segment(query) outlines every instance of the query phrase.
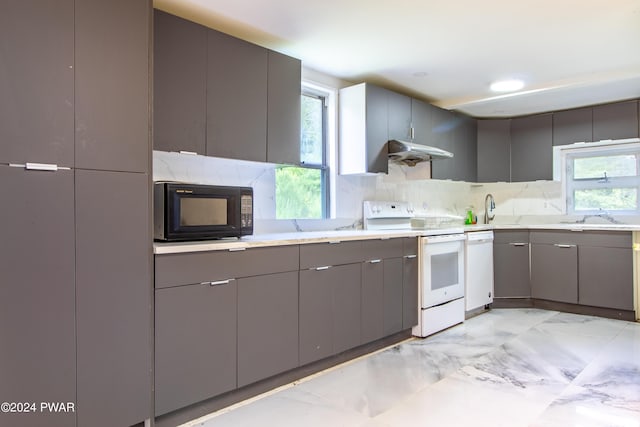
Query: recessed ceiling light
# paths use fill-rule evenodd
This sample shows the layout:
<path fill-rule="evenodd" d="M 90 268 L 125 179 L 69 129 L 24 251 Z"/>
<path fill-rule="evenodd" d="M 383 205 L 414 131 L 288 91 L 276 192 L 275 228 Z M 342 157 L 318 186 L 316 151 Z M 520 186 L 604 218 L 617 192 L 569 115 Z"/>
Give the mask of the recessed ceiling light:
<path fill-rule="evenodd" d="M 497 81 L 491 84 L 490 89 L 495 92 L 511 92 L 519 90 L 524 87 L 524 82 L 520 80 L 514 79 L 510 79 L 512 80 L 507 80 Z"/>

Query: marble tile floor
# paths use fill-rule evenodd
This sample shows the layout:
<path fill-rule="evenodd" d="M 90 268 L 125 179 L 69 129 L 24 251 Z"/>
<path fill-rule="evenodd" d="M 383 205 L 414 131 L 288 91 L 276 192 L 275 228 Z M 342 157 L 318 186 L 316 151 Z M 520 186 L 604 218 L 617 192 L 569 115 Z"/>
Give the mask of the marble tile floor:
<path fill-rule="evenodd" d="M 535 309 L 495 309 L 468 320 L 464 323 L 424 339 L 412 339 L 301 380 L 273 391 L 185 424 L 190 427 L 252 427 L 256 426 L 335 427 L 454 427 L 459 426 L 490 427 L 640 427 L 640 323 L 635 323 Z"/>

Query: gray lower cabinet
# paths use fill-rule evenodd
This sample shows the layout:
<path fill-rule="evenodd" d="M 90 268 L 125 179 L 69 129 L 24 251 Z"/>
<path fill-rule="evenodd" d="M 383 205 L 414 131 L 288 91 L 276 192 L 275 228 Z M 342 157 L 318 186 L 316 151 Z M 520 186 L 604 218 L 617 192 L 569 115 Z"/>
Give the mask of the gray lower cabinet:
<path fill-rule="evenodd" d="M 530 273 L 529 268 L 529 231 L 504 231 L 494 230 L 494 298 L 527 298 L 531 297 Z"/>
<path fill-rule="evenodd" d="M 237 251 L 226 250 L 155 255 L 155 395 L 156 415 L 161 415 L 277 374 L 298 366 L 298 283 L 299 249 L 297 245 L 254 248 Z"/>
<path fill-rule="evenodd" d="M 207 95 L 206 154 L 212 156 L 265 162 L 267 157 L 267 86 L 268 53 L 267 49 L 210 29 L 208 35 Z"/>
<path fill-rule="evenodd" d="M 237 365 L 238 388 L 243 386 L 294 368 L 298 366 L 298 271 L 243 278 L 238 280 L 238 311 Z"/>
<path fill-rule="evenodd" d="M 205 155 L 207 68 L 207 28 L 195 23 L 159 10 L 154 9 L 154 88 L 153 99 L 154 107 L 153 116 L 154 136 L 153 149 L 165 151 L 187 151 Z"/>
<path fill-rule="evenodd" d="M 0 402 L 36 402 L 36 413 L 0 413 L 0 425 L 16 427 L 67 427 L 75 425 L 76 413 L 59 413 L 39 412 L 41 402 L 76 402 L 75 297 L 74 268 L 75 264 L 73 178 L 73 171 L 44 172 L 31 171 L 0 165 L 0 182 L 6 183 L 0 187 L 0 197 L 3 201 L 0 217 L 2 236 L 0 243 L 0 270 L 2 275 L 0 296 Z"/>
<path fill-rule="evenodd" d="M 155 414 L 161 415 L 217 395 L 236 388 L 237 338 L 237 281 L 232 280 L 224 284 L 212 285 L 208 283 L 157 289 L 155 293 Z"/>
<path fill-rule="evenodd" d="M 75 0 L 75 90 L 73 96 L 75 103 L 75 164 L 77 168 L 139 172 L 149 172 L 150 140 L 149 136 L 150 100 L 151 0 Z"/>
<path fill-rule="evenodd" d="M 361 343 L 361 312 L 360 308 L 361 300 L 361 263 L 334 266 L 322 266 L 300 271 L 300 286 L 299 315 L 300 345 L 299 352 L 301 365 L 309 363 L 341 352 L 357 346 Z"/>
<path fill-rule="evenodd" d="M 395 258 L 383 259 L 383 265 L 384 269 L 383 276 L 383 336 L 387 336 L 399 332 L 403 329 L 403 259 L 399 257 Z"/>
<path fill-rule="evenodd" d="M 578 253 L 579 275 L 579 291 L 578 300 L 580 304 L 592 306 L 632 311 L 634 307 L 633 300 L 633 257 L 631 232 L 592 232 L 583 234 L 583 241 L 579 247 Z"/>
<path fill-rule="evenodd" d="M 266 161 L 270 163 L 299 165 L 300 161 L 301 104 L 301 61 L 274 51 L 268 51 L 267 128 L 267 156 Z"/>
<path fill-rule="evenodd" d="M 74 159 L 74 0 L 51 1 L 33 0 L 5 1 L 0 3 L 0 52 L 2 67 L 0 74 L 0 152 L 0 163 L 14 163 L 37 162 L 73 166 Z"/>
<path fill-rule="evenodd" d="M 402 263 L 403 273 L 402 300 L 402 329 L 408 329 L 418 324 L 419 302 L 419 279 L 418 272 L 419 268 L 418 249 L 418 238 L 403 238 L 403 259 Z"/>
<path fill-rule="evenodd" d="M 149 178 L 147 174 L 82 170 L 76 170 L 76 212 L 76 290 L 77 356 L 77 416 L 79 426 L 102 426 L 133 425 L 151 417 L 151 354 L 152 256 L 150 227 Z"/>
<path fill-rule="evenodd" d="M 531 243 L 531 290 L 532 298 L 578 304 L 578 250 L 576 245 L 563 243 L 551 244 L 543 244 Z"/>
<path fill-rule="evenodd" d="M 384 318 L 387 314 L 382 310 L 385 305 L 385 268 L 382 259 L 380 259 L 365 261 L 362 265 L 362 284 L 361 305 L 362 315 L 361 324 L 362 332 L 361 339 L 362 343 L 374 341 L 384 336 Z"/>

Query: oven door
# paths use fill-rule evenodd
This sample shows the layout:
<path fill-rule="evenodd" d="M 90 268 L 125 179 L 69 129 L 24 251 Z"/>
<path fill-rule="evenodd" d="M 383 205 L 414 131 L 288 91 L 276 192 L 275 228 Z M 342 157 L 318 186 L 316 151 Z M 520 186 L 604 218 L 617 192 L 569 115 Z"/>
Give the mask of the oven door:
<path fill-rule="evenodd" d="M 421 308 L 429 308 L 464 296 L 464 234 L 447 235 L 426 237 L 421 238 L 422 243 L 421 298 Z"/>

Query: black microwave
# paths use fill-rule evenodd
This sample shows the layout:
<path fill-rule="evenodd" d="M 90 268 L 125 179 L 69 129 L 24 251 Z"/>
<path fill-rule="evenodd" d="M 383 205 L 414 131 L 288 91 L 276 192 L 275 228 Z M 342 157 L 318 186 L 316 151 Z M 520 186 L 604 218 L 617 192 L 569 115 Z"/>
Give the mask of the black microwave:
<path fill-rule="evenodd" d="M 251 235 L 253 231 L 253 188 L 222 186 L 202 185 L 168 182 L 155 182 L 154 187 L 154 239 L 164 241 L 181 241 L 215 239 Z"/>

